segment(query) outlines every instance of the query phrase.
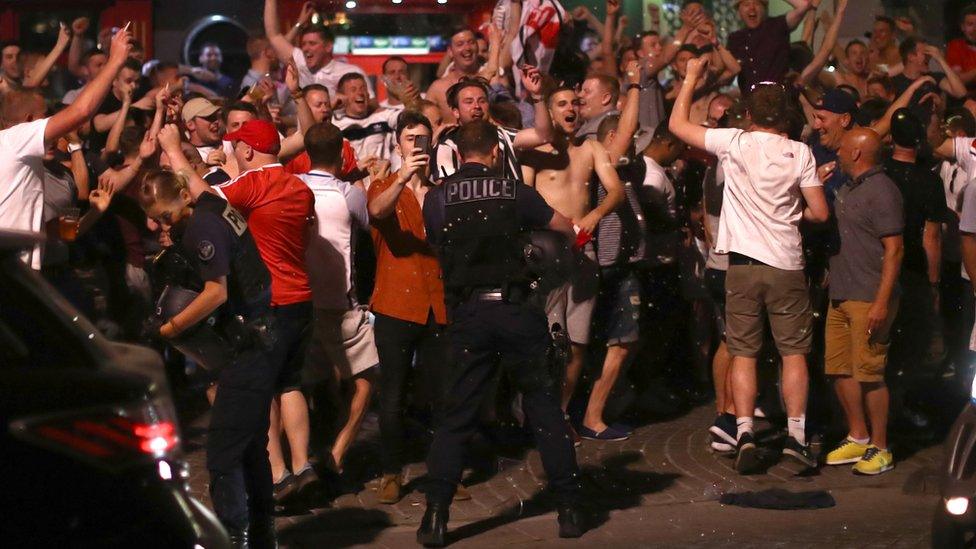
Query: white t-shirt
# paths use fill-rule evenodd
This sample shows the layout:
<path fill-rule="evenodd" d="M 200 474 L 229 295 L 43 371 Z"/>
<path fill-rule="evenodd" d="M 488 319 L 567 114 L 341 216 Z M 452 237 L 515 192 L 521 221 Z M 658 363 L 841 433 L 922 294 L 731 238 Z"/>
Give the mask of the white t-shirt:
<path fill-rule="evenodd" d="M 399 155 L 395 154 L 395 140 L 397 119 L 401 111 L 388 109 L 378 109 L 371 114 L 364 118 L 355 118 L 345 115 L 344 111 L 337 111 L 333 117 L 333 124 L 340 129 L 353 148 L 358 159 L 362 159 L 372 156 L 385 160 L 391 160 L 391 170 L 399 169 L 401 161 Z"/>
<path fill-rule="evenodd" d="M 972 138 L 958 137 L 953 139 L 954 156 L 958 165 L 968 176 L 967 180 L 971 180 L 976 177 L 976 143 L 976 139 Z"/>
<path fill-rule="evenodd" d="M 43 119 L 32 122 L 19 124 L 0 132 L 0 229 L 10 229 L 40 233 L 43 219 L 43 178 L 44 174 L 43 159 L 45 152 L 44 135 L 48 119 Z M 21 259 L 34 269 L 41 269 L 41 253 L 40 246 L 35 246 L 32 250 L 21 253 Z"/>
<path fill-rule="evenodd" d="M 306 252 L 306 263 L 315 308 L 348 311 L 357 305 L 354 287 L 352 258 L 354 243 L 354 225 L 364 229 L 369 227 L 366 196 L 362 190 L 323 171 L 314 170 L 299 176 L 313 192 L 315 199 L 315 228 L 317 233 L 311 236 Z"/>
<path fill-rule="evenodd" d="M 302 87 L 315 83 L 325 86 L 328 90 L 331 98 L 335 99 L 338 81 L 346 74 L 352 72 L 362 74 L 366 82 L 370 97 L 375 97 L 373 86 L 364 70 L 357 66 L 334 58 L 314 73 L 310 70 L 300 48 L 294 48 L 292 55 L 299 72 L 299 82 Z"/>
<path fill-rule="evenodd" d="M 717 156 L 725 175 L 725 185 L 716 248 L 719 253 L 735 252 L 783 270 L 803 270 L 804 262 L 799 226 L 803 212 L 802 187 L 823 186 L 817 177 L 814 158 L 808 146 L 771 133 L 733 129 L 707 129 L 705 137 L 706 150 Z"/>
<path fill-rule="evenodd" d="M 673 264 L 677 258 L 678 244 L 678 234 L 674 229 L 677 217 L 676 192 L 673 184 L 663 168 L 653 158 L 642 156 L 646 167 L 644 180 L 639 192 L 643 205 L 648 213 L 647 226 L 648 231 L 646 247 L 646 255 L 652 265 Z"/>

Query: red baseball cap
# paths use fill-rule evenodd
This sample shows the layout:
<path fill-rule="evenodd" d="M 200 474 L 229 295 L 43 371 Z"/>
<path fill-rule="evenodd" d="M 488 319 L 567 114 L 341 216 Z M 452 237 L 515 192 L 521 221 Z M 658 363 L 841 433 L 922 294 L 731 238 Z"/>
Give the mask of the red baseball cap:
<path fill-rule="evenodd" d="M 226 141 L 241 141 L 258 151 L 267 154 L 277 154 L 280 149 L 280 140 L 278 132 L 275 126 L 270 122 L 263 120 L 256 119 L 245 122 L 238 130 L 225 135 L 223 139 Z"/>

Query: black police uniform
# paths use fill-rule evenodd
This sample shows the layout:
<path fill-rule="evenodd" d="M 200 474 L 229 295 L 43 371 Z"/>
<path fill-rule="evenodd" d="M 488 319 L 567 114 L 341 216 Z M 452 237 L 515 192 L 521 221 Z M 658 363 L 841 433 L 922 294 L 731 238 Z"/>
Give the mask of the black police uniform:
<path fill-rule="evenodd" d="M 271 293 L 270 275 L 260 256 L 243 216 L 221 198 L 211 193 L 204 193 L 199 198 L 183 230 L 174 235 L 176 246 L 198 278 L 199 290 L 205 281 L 227 276 L 227 302 L 217 310 L 215 328 L 239 343 L 226 349 L 233 357 L 229 365 L 219 372 L 217 393 L 212 409 L 207 441 L 207 467 L 211 476 L 210 490 L 215 512 L 233 537 L 243 538 L 251 525 L 252 546 L 261 546 L 261 539 L 273 535 L 273 512 L 272 477 L 267 451 L 270 406 L 278 371 L 265 349 L 269 345 L 247 338 L 243 341 L 238 335 L 249 326 L 264 322 L 269 316 Z"/>
<path fill-rule="evenodd" d="M 580 485 L 573 443 L 559 403 L 560 381 L 553 376 L 545 358 L 551 341 L 544 309 L 528 297 L 523 250 L 519 234 L 548 226 L 554 212 L 534 189 L 514 180 L 494 177 L 485 165 L 467 163 L 426 195 L 423 211 L 428 239 L 438 252 L 448 299 L 450 322 L 447 329 L 455 367 L 441 423 L 435 433 L 428 459 L 427 504 L 449 505 L 462 474 L 464 446 L 475 430 L 482 399 L 497 367 L 501 366 L 523 394 L 523 409 L 532 427 L 553 496 L 560 506 L 576 506 Z"/>

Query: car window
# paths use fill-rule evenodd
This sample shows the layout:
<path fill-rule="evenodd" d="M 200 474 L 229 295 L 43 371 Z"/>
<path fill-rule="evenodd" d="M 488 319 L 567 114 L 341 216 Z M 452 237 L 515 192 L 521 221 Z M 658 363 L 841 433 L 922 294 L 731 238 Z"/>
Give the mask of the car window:
<path fill-rule="evenodd" d="M 82 340 L 85 336 L 72 326 L 73 319 L 63 312 L 52 307 L 49 300 L 42 298 L 44 291 L 53 291 L 50 287 L 41 285 L 36 275 L 11 271 L 6 263 L 0 270 L 0 314 L 0 368 L 76 368 L 93 366 L 91 355 Z"/>

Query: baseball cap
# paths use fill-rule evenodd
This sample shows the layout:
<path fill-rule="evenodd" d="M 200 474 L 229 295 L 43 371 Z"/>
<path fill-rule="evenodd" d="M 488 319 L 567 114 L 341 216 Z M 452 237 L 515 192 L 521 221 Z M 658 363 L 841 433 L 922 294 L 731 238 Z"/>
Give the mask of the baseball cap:
<path fill-rule="evenodd" d="M 186 102 L 182 110 L 181 115 L 184 123 L 187 123 L 196 117 L 202 117 L 206 118 L 219 111 L 219 108 L 206 98 L 195 98 Z"/>
<path fill-rule="evenodd" d="M 844 91 L 836 89 L 831 89 L 822 95 L 820 102 L 814 107 L 818 110 L 825 110 L 837 114 L 849 114 L 854 117 L 858 109 L 856 100 L 848 93 Z"/>
<path fill-rule="evenodd" d="M 263 120 L 256 119 L 245 122 L 237 131 L 226 134 L 222 139 L 226 141 L 241 141 L 245 143 L 261 153 L 270 154 L 277 154 L 280 149 L 280 139 L 276 127 L 270 122 Z"/>

